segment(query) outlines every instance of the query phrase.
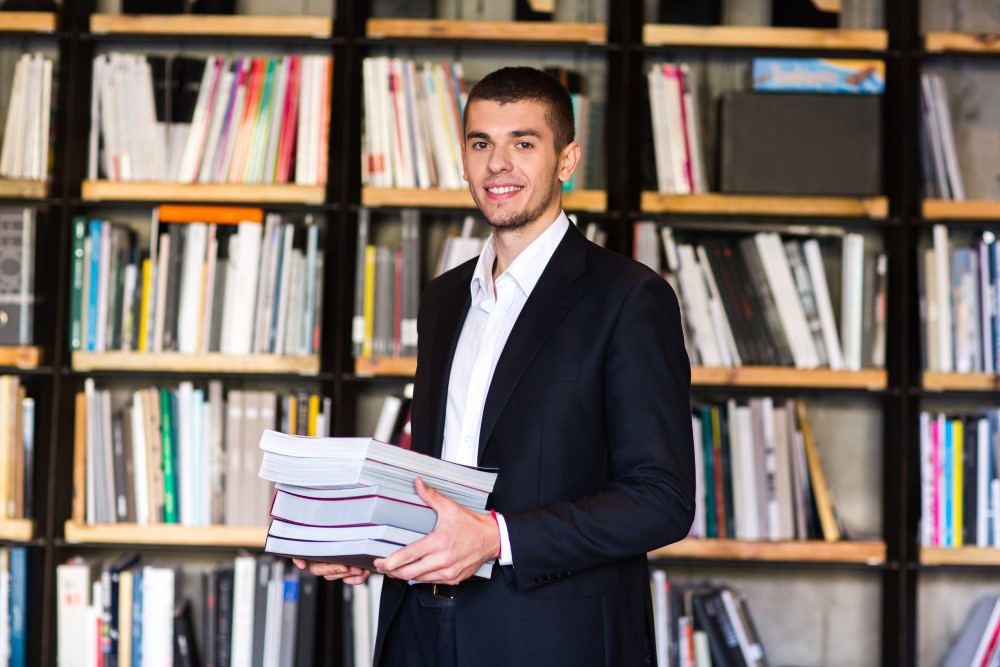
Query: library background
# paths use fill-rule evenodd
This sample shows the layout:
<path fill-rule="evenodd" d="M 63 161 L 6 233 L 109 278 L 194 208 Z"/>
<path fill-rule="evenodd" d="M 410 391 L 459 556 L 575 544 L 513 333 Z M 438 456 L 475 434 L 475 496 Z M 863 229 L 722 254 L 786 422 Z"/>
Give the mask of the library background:
<path fill-rule="evenodd" d="M 572 94 L 584 158 L 564 193 L 564 207 L 590 239 L 642 261 L 671 281 L 680 296 L 692 369 L 692 419 L 698 463 L 698 514 L 688 539 L 649 554 L 660 665 L 993 665 L 1000 631 L 1000 251 L 1000 19 L 994 0 L 710 0 L 702 4 L 647 0 L 371 0 L 4 0 L 0 16 L 0 661 L 15 665 L 369 665 L 378 582 L 357 589 L 314 579 L 263 553 L 272 487 L 257 478 L 262 430 L 406 440 L 419 291 L 434 275 L 477 254 L 488 231 L 465 189 L 456 148 L 463 94 L 500 64 L 547 68 Z"/>

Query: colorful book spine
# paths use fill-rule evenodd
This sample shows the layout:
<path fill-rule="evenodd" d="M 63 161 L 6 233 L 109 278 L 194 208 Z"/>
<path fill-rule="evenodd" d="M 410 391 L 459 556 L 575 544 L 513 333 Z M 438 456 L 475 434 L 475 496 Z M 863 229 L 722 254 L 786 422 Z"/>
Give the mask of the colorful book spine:
<path fill-rule="evenodd" d="M 76 216 L 73 221 L 72 252 L 72 269 L 70 303 L 70 349 L 76 351 L 82 349 L 83 339 L 83 323 L 82 319 L 84 278 L 85 242 L 87 231 L 87 220 L 81 216 Z"/>
<path fill-rule="evenodd" d="M 166 389 L 160 389 L 161 430 L 163 482 L 164 490 L 164 524 L 176 524 L 179 520 L 175 447 L 173 397 L 171 392 Z"/>

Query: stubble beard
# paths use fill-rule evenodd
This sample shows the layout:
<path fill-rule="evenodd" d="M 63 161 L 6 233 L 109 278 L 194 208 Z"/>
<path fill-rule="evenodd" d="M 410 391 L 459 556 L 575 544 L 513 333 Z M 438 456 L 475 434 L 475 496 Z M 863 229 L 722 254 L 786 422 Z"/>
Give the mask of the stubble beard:
<path fill-rule="evenodd" d="M 536 206 L 508 213 L 504 210 L 487 212 L 479 198 L 476 187 L 469 189 L 477 206 L 483 214 L 491 228 L 497 232 L 513 232 L 524 228 L 537 219 L 547 210 L 558 197 L 561 191 L 562 183 L 559 179 L 554 177 L 550 188 L 547 194 Z"/>

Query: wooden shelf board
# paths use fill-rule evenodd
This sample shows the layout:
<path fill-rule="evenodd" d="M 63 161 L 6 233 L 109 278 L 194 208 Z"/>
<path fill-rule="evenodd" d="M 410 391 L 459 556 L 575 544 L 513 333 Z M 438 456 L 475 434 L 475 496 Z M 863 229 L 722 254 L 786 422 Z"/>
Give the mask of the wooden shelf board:
<path fill-rule="evenodd" d="M 33 520 L 27 519 L 8 519 L 4 520 L 0 520 L 0 540 L 23 542 L 28 542 L 33 538 L 34 530 L 34 524 Z"/>
<path fill-rule="evenodd" d="M 921 547 L 920 554 L 920 562 L 924 565 L 987 565 L 1000 566 L 1000 548 L 990 548 L 970 547 L 966 546 L 954 548 L 930 547 Z"/>
<path fill-rule="evenodd" d="M 923 389 L 930 391 L 1000 391 L 1000 374 L 980 373 L 950 373 L 935 371 L 923 371 Z"/>
<path fill-rule="evenodd" d="M 36 368 L 41 364 L 43 355 L 41 348 L 36 346 L 0 346 L 0 366 L 13 367 L 28 369 Z"/>
<path fill-rule="evenodd" d="M 870 369 L 859 371 L 834 371 L 827 369 L 803 370 L 784 367 L 765 367 L 715 368 L 695 366 L 692 370 L 692 385 L 766 386 L 817 388 L 840 388 L 874 390 L 883 390 L 887 385 L 887 373 L 881 369 Z M 383 376 L 395 376 L 412 377 L 416 372 L 416 359 L 411 357 L 360 357 L 355 359 L 355 375 L 372 377 Z"/>
<path fill-rule="evenodd" d="M 166 34 L 256 36 L 329 38 L 332 34 L 332 21 L 326 17 L 292 16 L 260 16 L 164 15 L 135 15 L 95 14 L 90 17 L 90 32 L 100 34 Z"/>
<path fill-rule="evenodd" d="M 157 524 L 143 526 L 131 524 L 89 525 L 68 521 L 65 525 L 65 540 L 71 543 L 102 543 L 125 544 L 208 546 L 231 547 L 263 547 L 267 531 L 266 526 L 186 526 Z"/>
<path fill-rule="evenodd" d="M 74 351 L 72 355 L 72 366 L 75 371 L 139 371 L 184 372 L 233 374 L 242 373 L 315 375 L 319 373 L 319 356 L 235 355 L 217 353 L 199 354 L 128 352 L 118 351 L 97 353 Z"/>
<path fill-rule="evenodd" d="M 12 180 L 2 179 L 0 182 L 0 197 L 5 198 L 32 199 L 41 199 L 47 196 L 48 192 L 48 185 L 46 181 L 21 180 Z"/>
<path fill-rule="evenodd" d="M 957 201 L 934 199 L 925 199 L 922 204 L 922 214 L 925 219 L 937 219 L 941 220 L 958 219 L 989 219 L 1000 220 L 1000 200 L 975 200 Z"/>
<path fill-rule="evenodd" d="M 426 207 L 455 208 L 475 208 L 475 204 L 468 190 L 412 189 L 395 189 L 366 187 L 362 189 L 361 204 L 368 207 Z M 607 201 L 606 192 L 582 190 L 563 194 L 563 208 L 572 211 L 581 211 L 602 212 L 606 209 Z"/>
<path fill-rule="evenodd" d="M 1000 33 L 972 33 L 950 32 L 929 32 L 924 37 L 924 49 L 929 52 L 963 52 L 986 53 L 1000 53 Z"/>
<path fill-rule="evenodd" d="M 647 191 L 641 195 L 641 211 L 646 213 L 743 214 L 854 217 L 881 219 L 888 217 L 888 199 L 884 197 L 858 198 L 848 197 L 806 197 L 755 195 L 729 195 L 714 193 L 695 195 L 670 195 Z"/>
<path fill-rule="evenodd" d="M 885 389 L 887 385 L 887 375 L 884 369 L 866 369 L 859 371 L 835 371 L 828 369 L 805 370 L 787 367 L 751 366 L 736 368 L 694 366 L 692 370 L 692 385 L 759 386 L 818 388 L 839 388 L 871 390 L 875 391 Z"/>
<path fill-rule="evenodd" d="M 357 357 L 355 361 L 355 375 L 372 377 L 379 376 L 398 376 L 411 377 L 416 374 L 416 357 Z"/>
<path fill-rule="evenodd" d="M 603 44 L 607 39 L 607 30 L 605 24 L 517 21 L 474 21 L 431 19 L 427 20 L 380 18 L 370 18 L 367 23 L 366 37 L 373 38 L 465 39 L 507 41 L 560 42 L 576 43 L 580 42 Z"/>
<path fill-rule="evenodd" d="M 0 12 L 0 32 L 32 32 L 51 33 L 56 30 L 56 14 L 48 12 Z"/>
<path fill-rule="evenodd" d="M 859 563 L 871 565 L 879 565 L 885 562 L 886 548 L 884 542 L 872 541 L 842 541 L 838 542 L 808 541 L 759 541 L 696 539 L 689 538 L 649 553 L 650 558 L 664 559 L 677 558 L 823 562 Z"/>
<path fill-rule="evenodd" d="M 304 186 L 285 184 L 195 184 L 137 182 L 116 182 L 101 180 L 84 180 L 81 187 L 82 199 L 90 201 L 127 201 L 136 200 L 192 202 L 227 202 L 244 204 L 248 202 L 322 204 L 325 200 L 325 186 Z"/>
<path fill-rule="evenodd" d="M 852 49 L 879 51 L 888 48 L 888 32 L 881 30 L 839 30 L 745 26 L 645 25 L 643 31 L 643 44 L 650 46 L 669 46 L 674 45 L 697 46 L 759 47 L 821 49 Z"/>

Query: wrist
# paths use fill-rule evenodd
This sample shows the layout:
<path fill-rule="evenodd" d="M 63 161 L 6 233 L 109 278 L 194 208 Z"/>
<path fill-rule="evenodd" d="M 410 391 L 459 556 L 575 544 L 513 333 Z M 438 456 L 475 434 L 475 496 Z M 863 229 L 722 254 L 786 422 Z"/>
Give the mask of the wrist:
<path fill-rule="evenodd" d="M 499 523 L 495 509 L 490 509 L 490 515 L 493 521 L 494 530 L 493 534 L 496 540 L 496 549 L 494 559 L 499 560 L 502 553 L 502 541 L 500 535 L 500 530 Z"/>

